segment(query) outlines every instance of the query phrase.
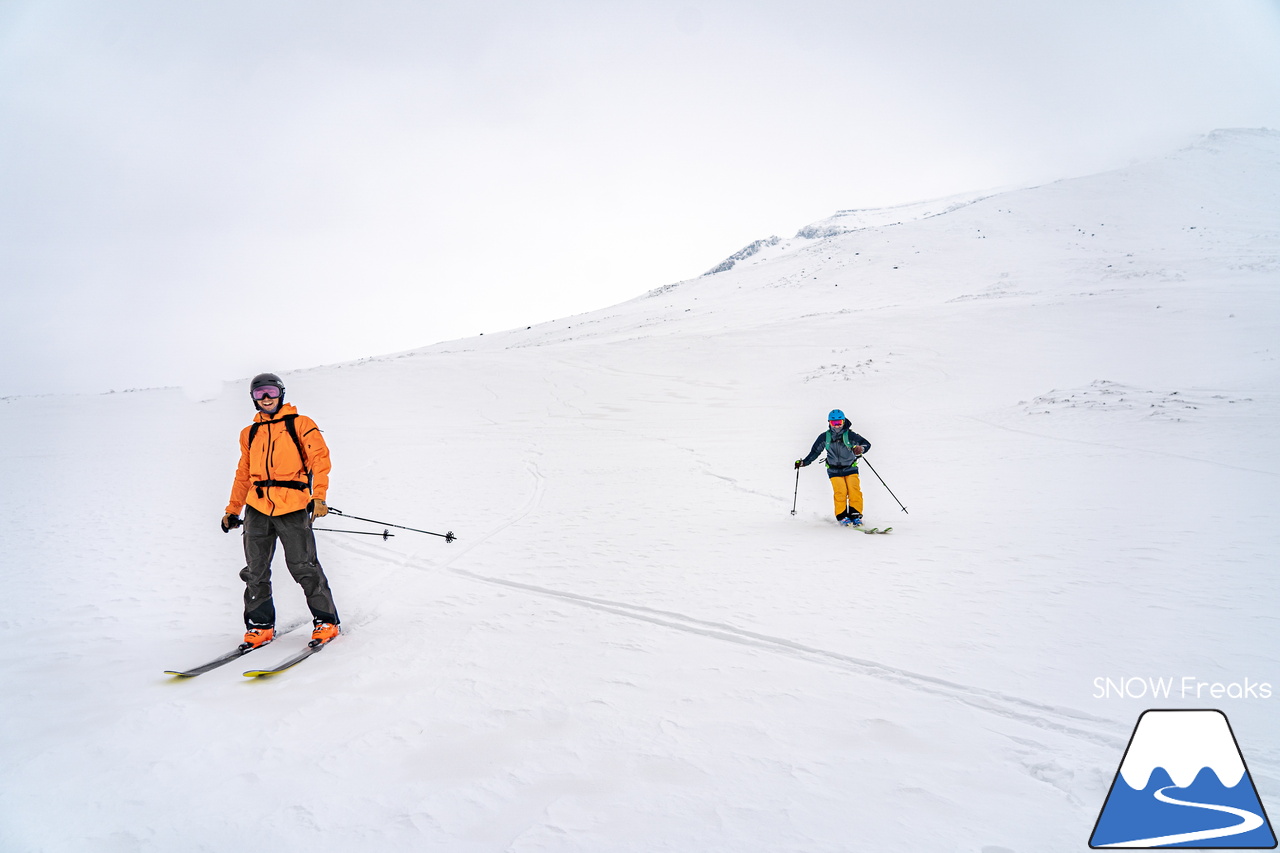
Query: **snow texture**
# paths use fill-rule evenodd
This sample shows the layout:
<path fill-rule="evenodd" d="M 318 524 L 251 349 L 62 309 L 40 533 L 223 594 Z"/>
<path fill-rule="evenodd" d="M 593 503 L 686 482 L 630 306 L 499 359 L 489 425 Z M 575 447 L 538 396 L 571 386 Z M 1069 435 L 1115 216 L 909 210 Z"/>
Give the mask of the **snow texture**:
<path fill-rule="evenodd" d="M 1280 335 L 1280 133 L 1223 130 L 1174 155 L 1109 173 L 983 197 L 944 211 L 771 246 L 720 274 L 678 283 L 611 308 L 491 335 L 287 374 L 288 397 L 323 427 L 334 457 L 330 503 L 350 513 L 459 535 L 455 543 L 394 529 L 395 539 L 317 533 L 345 631 L 324 653 L 271 680 L 246 680 L 241 671 L 286 657 L 306 642 L 301 629 L 237 663 L 188 681 L 163 676 L 225 652 L 240 634 L 240 538 L 218 530 L 250 404 L 239 380 L 214 393 L 177 390 L 0 399 L 0 527 L 5 605 L 0 614 L 0 851 L 59 851 L 851 851 L 1042 853 L 1083 850 L 1135 722 L 1152 698 L 1095 698 L 1094 679 L 1163 676 L 1279 684 L 1275 571 L 1280 549 Z M 836 406 L 875 444 L 867 459 L 911 511 L 905 515 L 870 470 L 862 471 L 868 522 L 896 530 L 870 537 L 836 526 L 821 465 L 793 470 Z M 1265 803 L 1280 804 L 1280 736 L 1273 699 L 1221 699 Z M 306 619 L 301 593 L 277 559 L 276 596 L 282 625 Z M 1174 694 L 1162 707 L 1207 707 Z M 372 529 L 330 517 L 322 526 Z"/>

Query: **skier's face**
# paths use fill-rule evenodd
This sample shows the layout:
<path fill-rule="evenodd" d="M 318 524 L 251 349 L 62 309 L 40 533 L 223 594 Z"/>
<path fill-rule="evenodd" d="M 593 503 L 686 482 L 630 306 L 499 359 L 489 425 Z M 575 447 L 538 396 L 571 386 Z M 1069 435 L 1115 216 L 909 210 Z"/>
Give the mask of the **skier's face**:
<path fill-rule="evenodd" d="M 833 430 L 840 429 L 843 425 L 843 420 L 829 420 L 829 427 Z"/>
<path fill-rule="evenodd" d="M 282 399 L 282 389 L 269 385 L 255 388 L 251 392 L 251 396 L 259 410 L 268 414 L 273 414 L 278 408 Z"/>

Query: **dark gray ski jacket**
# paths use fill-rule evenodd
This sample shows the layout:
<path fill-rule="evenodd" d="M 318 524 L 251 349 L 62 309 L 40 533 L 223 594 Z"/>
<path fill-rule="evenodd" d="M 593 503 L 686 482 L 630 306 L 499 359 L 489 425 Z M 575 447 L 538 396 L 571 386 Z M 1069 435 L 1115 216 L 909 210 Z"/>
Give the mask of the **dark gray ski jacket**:
<path fill-rule="evenodd" d="M 865 453 L 870 449 L 871 445 L 867 439 L 852 430 L 850 421 L 846 419 L 843 423 L 843 427 L 835 431 L 829 429 L 817 437 L 810 452 L 801 462 L 804 467 L 810 464 L 825 450 L 827 456 L 826 461 L 828 477 L 846 476 L 858 473 L 856 455 L 853 449 L 860 447 L 860 452 Z"/>

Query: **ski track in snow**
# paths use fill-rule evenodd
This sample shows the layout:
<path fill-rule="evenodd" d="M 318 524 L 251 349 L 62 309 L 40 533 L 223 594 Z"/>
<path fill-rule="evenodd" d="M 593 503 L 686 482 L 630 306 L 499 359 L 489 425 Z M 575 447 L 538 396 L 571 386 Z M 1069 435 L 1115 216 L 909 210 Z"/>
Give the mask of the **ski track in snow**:
<path fill-rule="evenodd" d="M 1000 692 L 962 684 L 807 645 L 785 638 L 772 636 L 671 611 L 651 608 L 484 575 L 452 565 L 525 518 L 539 506 L 545 489 L 545 479 L 533 461 L 525 465 L 535 484 L 525 505 L 509 519 L 480 536 L 473 543 L 442 560 L 428 561 L 420 558 L 390 559 L 377 551 L 342 546 L 371 559 L 428 570 L 444 569 L 477 582 L 502 586 L 706 638 L 764 649 L 793 658 L 837 667 L 845 671 L 898 684 L 926 693 L 961 702 L 986 712 L 1041 729 L 1049 730 L 1110 748 L 1124 745 L 1124 740 L 1104 731 L 1115 726 L 1112 720 L 1067 708 L 1050 706 Z M 1092 723 L 1103 730 L 1083 728 Z"/>
<path fill-rule="evenodd" d="M 1078 726 L 1093 722 L 1109 729 L 1114 721 L 1070 709 L 1044 705 L 1021 698 L 887 666 L 879 663 L 805 645 L 788 639 L 757 633 L 722 623 L 707 621 L 679 613 L 633 605 L 483 575 L 454 567 L 453 572 L 483 582 L 526 591 L 625 617 L 708 638 L 766 649 L 789 657 L 833 665 L 853 673 L 899 684 L 924 692 L 955 700 L 982 710 L 1038 728 L 1051 730 L 1107 747 L 1123 746 L 1124 739 Z"/>

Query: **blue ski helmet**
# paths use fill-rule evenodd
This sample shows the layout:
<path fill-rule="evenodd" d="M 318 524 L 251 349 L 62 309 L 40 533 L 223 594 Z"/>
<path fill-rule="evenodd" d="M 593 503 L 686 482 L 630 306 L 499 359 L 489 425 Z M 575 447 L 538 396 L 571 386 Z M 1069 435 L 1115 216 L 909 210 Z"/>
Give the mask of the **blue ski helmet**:
<path fill-rule="evenodd" d="M 846 416 L 842 410 L 838 409 L 832 409 L 827 418 L 828 421 L 839 420 L 844 420 Z"/>

